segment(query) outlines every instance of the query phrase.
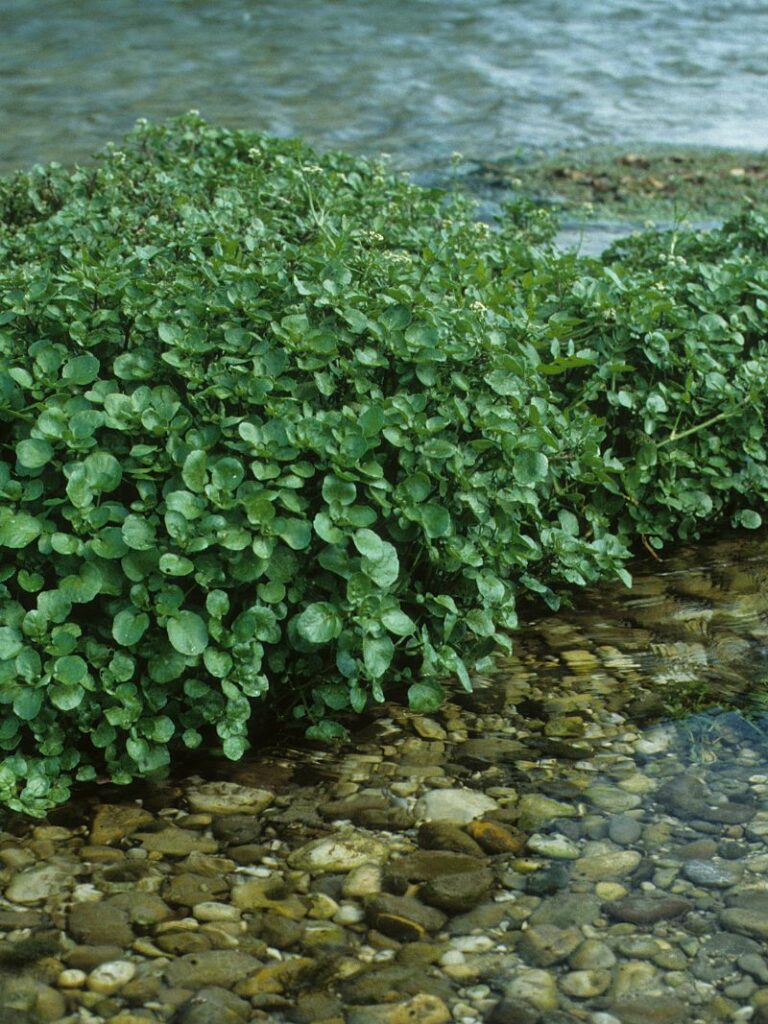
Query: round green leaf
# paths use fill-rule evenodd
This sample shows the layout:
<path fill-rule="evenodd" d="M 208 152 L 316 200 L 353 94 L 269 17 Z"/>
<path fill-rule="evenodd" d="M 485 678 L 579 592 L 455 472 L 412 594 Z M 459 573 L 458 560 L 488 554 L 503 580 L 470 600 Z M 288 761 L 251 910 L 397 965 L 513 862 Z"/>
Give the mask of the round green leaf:
<path fill-rule="evenodd" d="M 343 480 L 330 473 L 324 480 L 322 488 L 323 499 L 329 504 L 336 502 L 342 505 L 347 505 L 351 504 L 355 501 L 357 493 L 356 485 L 352 482 Z"/>
<path fill-rule="evenodd" d="M 211 475 L 211 479 L 214 486 L 218 489 L 232 492 L 236 490 L 244 478 L 245 473 L 242 465 L 237 459 L 226 457 L 217 461 L 212 468 Z"/>
<path fill-rule="evenodd" d="M 542 481 L 546 478 L 548 471 L 548 458 L 542 453 L 526 449 L 516 455 L 513 467 L 513 474 L 518 483 L 529 486 Z"/>
<path fill-rule="evenodd" d="M 438 683 L 417 683 L 410 686 L 408 690 L 409 706 L 418 713 L 432 713 L 440 708 L 444 700 L 444 691 Z"/>
<path fill-rule="evenodd" d="M 194 450 L 187 455 L 182 468 L 182 477 L 185 484 L 191 492 L 203 492 L 207 479 L 207 453 L 203 450 Z"/>
<path fill-rule="evenodd" d="M 37 469 L 47 464 L 53 456 L 54 450 L 51 444 L 47 440 L 31 438 L 19 442 L 16 447 L 16 456 L 20 465 L 28 469 Z"/>
<path fill-rule="evenodd" d="M 167 629 L 168 639 L 175 650 L 184 655 L 194 657 L 202 654 L 208 643 L 208 630 L 205 622 L 198 614 L 188 611 L 182 611 L 176 616 L 168 620 Z"/>
<path fill-rule="evenodd" d="M 23 639 L 20 633 L 17 629 L 7 626 L 2 626 L 0 629 L 0 660 L 9 660 L 16 657 L 23 647 Z"/>
<path fill-rule="evenodd" d="M 394 608 L 383 612 L 381 616 L 381 620 L 384 626 L 392 633 L 399 636 L 406 636 L 412 634 L 416 629 L 416 625 L 410 617 L 399 608 Z"/>
<path fill-rule="evenodd" d="M 302 638 L 310 643 L 319 644 L 327 643 L 337 637 L 341 630 L 341 622 L 334 606 L 326 602 L 317 602 L 307 606 L 299 616 L 296 622 L 297 631 Z"/>
<path fill-rule="evenodd" d="M 84 659 L 76 655 L 68 655 L 58 658 L 55 662 L 53 668 L 53 675 L 56 680 L 65 685 L 69 686 L 81 683 L 86 677 L 88 673 L 88 666 Z"/>
<path fill-rule="evenodd" d="M 112 628 L 112 635 L 116 642 L 123 646 L 131 646 L 137 643 L 144 634 L 149 625 L 149 615 L 134 608 L 129 608 L 118 612 L 113 619 Z"/>
<path fill-rule="evenodd" d="M 372 679 L 379 679 L 385 674 L 391 663 L 394 653 L 394 645 L 389 637 L 365 637 L 363 641 L 363 659 L 367 675 Z"/>
<path fill-rule="evenodd" d="M 186 576 L 193 572 L 195 567 L 193 562 L 188 558 L 171 553 L 166 553 L 160 557 L 159 562 L 160 571 L 171 576 Z"/>
<path fill-rule="evenodd" d="M 12 513 L 8 509 L 0 510 L 0 545 L 12 549 L 19 549 L 28 545 L 39 536 L 42 530 L 40 522 L 32 516 L 25 513 Z"/>
<path fill-rule="evenodd" d="M 35 690 L 24 688 L 16 697 L 13 702 L 13 712 L 19 718 L 25 721 L 30 721 L 36 718 L 41 708 L 43 696 L 41 690 Z"/>
<path fill-rule="evenodd" d="M 89 353 L 85 353 L 69 360 L 65 365 L 62 371 L 62 377 L 71 383 L 79 385 L 86 385 L 95 380 L 99 373 L 100 365 L 99 359 Z"/>
<path fill-rule="evenodd" d="M 137 515 L 128 515 L 123 523 L 122 529 L 123 540 L 129 548 L 136 550 L 149 550 L 155 547 L 156 541 L 154 528 L 143 518 Z"/>

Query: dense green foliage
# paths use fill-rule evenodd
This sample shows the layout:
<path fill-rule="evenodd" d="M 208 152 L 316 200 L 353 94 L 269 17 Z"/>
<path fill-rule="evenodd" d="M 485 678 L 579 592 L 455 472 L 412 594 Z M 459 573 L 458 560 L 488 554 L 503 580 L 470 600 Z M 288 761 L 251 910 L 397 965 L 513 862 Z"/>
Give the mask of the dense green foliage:
<path fill-rule="evenodd" d="M 95 166 L 69 172 L 54 164 L 0 183 L 0 660 L 0 801 L 33 814 L 66 797 L 71 781 L 106 774 L 119 781 L 164 770 L 173 747 L 218 746 L 232 759 L 247 749 L 252 714 L 289 706 L 322 739 L 341 733 L 335 718 L 405 684 L 413 707 L 429 710 L 441 701 L 440 679 L 483 665 L 515 625 L 520 596 L 539 595 L 555 608 L 564 586 L 619 575 L 638 534 L 656 548 L 675 535 L 690 537 L 725 513 L 754 527 L 768 487 L 763 439 L 768 225 L 753 215 L 706 236 L 649 235 L 617 248 L 601 263 L 556 253 L 545 213 L 516 206 L 496 231 L 474 220 L 470 201 L 418 188 L 392 177 L 380 164 L 337 154 L 318 156 L 301 144 L 215 129 L 192 114 L 169 127 L 139 125 L 122 150 L 109 149 Z"/>

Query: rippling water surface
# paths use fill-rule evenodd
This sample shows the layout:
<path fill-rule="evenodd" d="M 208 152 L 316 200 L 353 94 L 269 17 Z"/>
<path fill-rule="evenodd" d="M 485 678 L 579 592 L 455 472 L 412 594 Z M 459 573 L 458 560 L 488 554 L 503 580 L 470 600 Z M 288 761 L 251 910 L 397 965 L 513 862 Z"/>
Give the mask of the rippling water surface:
<path fill-rule="evenodd" d="M 341 146 L 359 152 L 391 151 L 398 164 L 417 171 L 443 164 L 454 150 L 489 159 L 511 154 L 521 147 L 605 143 L 662 142 L 762 149 L 768 142 L 768 106 L 765 102 L 768 65 L 768 6 L 756 0 L 502 0 L 292 0 L 156 0 L 152 3 L 129 3 L 124 0 L 6 0 L 0 6 L 0 167 L 7 169 L 35 161 L 84 159 L 100 144 L 119 135 L 139 116 L 162 117 L 197 107 L 211 120 L 286 135 L 301 134 L 323 147 Z"/>

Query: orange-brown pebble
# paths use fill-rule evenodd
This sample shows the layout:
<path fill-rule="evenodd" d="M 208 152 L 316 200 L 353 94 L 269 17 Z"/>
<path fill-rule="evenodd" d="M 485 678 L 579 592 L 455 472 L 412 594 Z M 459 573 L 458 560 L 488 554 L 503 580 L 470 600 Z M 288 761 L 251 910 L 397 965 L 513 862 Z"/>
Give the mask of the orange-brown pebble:
<path fill-rule="evenodd" d="M 524 848 L 527 839 L 524 833 L 512 829 L 493 821 L 474 820 L 466 825 L 466 831 L 482 848 L 487 854 L 500 854 L 504 853 L 519 854 Z"/>

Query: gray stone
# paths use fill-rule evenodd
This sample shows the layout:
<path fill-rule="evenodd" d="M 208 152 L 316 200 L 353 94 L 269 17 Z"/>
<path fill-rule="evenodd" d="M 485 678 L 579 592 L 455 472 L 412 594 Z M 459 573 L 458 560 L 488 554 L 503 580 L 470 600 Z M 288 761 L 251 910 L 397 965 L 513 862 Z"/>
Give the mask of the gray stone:
<path fill-rule="evenodd" d="M 578 810 L 573 806 L 547 797 L 540 794 L 530 793 L 522 796 L 518 804 L 519 815 L 518 824 L 521 829 L 528 831 L 535 831 L 555 819 L 573 817 L 578 816 Z"/>
<path fill-rule="evenodd" d="M 563 928 L 591 924 L 601 916 L 601 904 L 599 898 L 581 893 L 565 893 L 552 900 L 545 900 L 534 910 L 529 919 L 531 925 L 551 924 Z"/>
<path fill-rule="evenodd" d="M 677 917 L 693 909 L 693 904 L 687 900 L 676 897 L 659 897 L 638 895 L 604 903 L 602 909 L 607 915 L 615 920 L 645 925 Z"/>
<path fill-rule="evenodd" d="M 486 1019 L 486 1024 L 537 1024 L 541 1019 L 541 1011 L 522 1000 L 514 998 L 504 998 L 495 1005 Z"/>
<path fill-rule="evenodd" d="M 427 933 L 436 932 L 442 927 L 446 920 L 445 914 L 434 908 L 426 906 L 416 899 L 406 896 L 395 896 L 384 894 L 379 894 L 368 898 L 365 902 L 366 915 L 370 926 L 399 941 L 415 941 L 425 938 Z"/>
<path fill-rule="evenodd" d="M 230 887 L 227 881 L 222 878 L 187 872 L 172 877 L 163 886 L 162 891 L 163 899 L 173 906 L 191 907 L 201 903 L 221 897 L 229 892 Z"/>
<path fill-rule="evenodd" d="M 522 932 L 517 951 L 528 963 L 536 967 L 548 967 L 566 960 L 582 942 L 583 936 L 576 927 L 562 928 L 547 924 L 530 927 Z"/>
<path fill-rule="evenodd" d="M 129 922 L 129 915 L 125 910 L 104 901 L 73 904 L 68 916 L 67 929 L 70 935 L 79 943 L 87 945 L 99 945 L 116 944 L 124 947 L 130 946 L 135 936 Z"/>
<path fill-rule="evenodd" d="M 680 1000 L 670 996 L 646 995 L 642 994 L 617 1001 L 612 1008 L 623 1024 L 676 1024 L 689 1020 L 688 1006 Z"/>
<path fill-rule="evenodd" d="M 164 972 L 167 983 L 173 988 L 201 989 L 210 986 L 228 988 L 263 966 L 260 960 L 245 953 L 235 950 L 213 950 L 206 952 L 194 953 L 182 956 L 166 965 Z"/>
<path fill-rule="evenodd" d="M 400 876 L 410 882 L 430 881 L 443 876 L 477 872 L 480 866 L 476 857 L 447 851 L 431 851 L 419 850 L 400 858 L 389 862 L 386 868 L 387 874 Z"/>
<path fill-rule="evenodd" d="M 173 826 L 169 826 L 158 832 L 146 833 L 136 832 L 135 836 L 148 852 L 156 852 L 168 857 L 185 857 L 194 852 L 209 854 L 218 852 L 218 843 L 214 839 L 204 837 L 193 831 Z"/>
<path fill-rule="evenodd" d="M 612 817 L 608 824 L 608 835 L 611 840 L 618 845 L 623 846 L 635 844 L 640 839 L 642 832 L 642 825 L 634 818 L 626 814 L 619 814 Z"/>
<path fill-rule="evenodd" d="M 441 876 L 426 883 L 419 891 L 419 898 L 429 905 L 450 914 L 464 913 L 476 907 L 487 894 L 493 883 L 493 875 L 488 869 L 480 869 L 475 871 Z"/>
<path fill-rule="evenodd" d="M 768 919 L 762 910 L 739 907 L 731 907 L 723 910 L 719 916 L 720 923 L 725 929 L 737 932 L 763 940 L 768 940 Z"/>
<path fill-rule="evenodd" d="M 6 898 L 14 903 L 29 904 L 43 901 L 55 893 L 62 891 L 71 882 L 72 874 L 55 865 L 45 865 L 20 872 L 14 876 L 5 891 Z"/>
<path fill-rule="evenodd" d="M 186 799 L 192 811 L 196 813 L 206 813 L 215 815 L 244 814 L 258 815 L 273 802 L 274 794 L 267 790 L 225 781 L 211 781 L 189 788 L 186 793 Z"/>
<path fill-rule="evenodd" d="M 499 806 L 495 800 L 478 791 L 466 789 L 432 789 L 417 801 L 415 808 L 416 821 L 448 821 L 458 823 L 465 823 L 482 816 L 490 811 L 497 810 Z"/>
<path fill-rule="evenodd" d="M 638 851 L 630 850 L 618 850 L 614 852 L 583 856 L 573 863 L 571 871 L 573 878 L 582 878 L 597 882 L 611 879 L 622 878 L 634 872 L 640 864 L 642 856 Z"/>
<path fill-rule="evenodd" d="M 252 1008 L 248 1002 L 223 987 L 203 987 L 176 1011 L 173 1018 L 174 1024 L 243 1024 L 251 1018 Z"/>
<path fill-rule="evenodd" d="M 459 853 L 479 858 L 484 857 L 484 852 L 480 845 L 458 826 L 450 822 L 431 821 L 422 823 L 418 829 L 417 838 L 418 845 L 425 850 L 448 851 Z"/>
<path fill-rule="evenodd" d="M 354 1005 L 367 1005 L 388 1002 L 398 1002 L 409 996 L 423 993 L 433 995 L 447 1001 L 455 998 L 449 981 L 420 965 L 389 965 L 375 964 L 341 983 L 339 987 L 341 997 L 347 1003 Z"/>
<path fill-rule="evenodd" d="M 316 874 L 335 872 L 347 872 L 366 863 L 381 863 L 387 858 L 388 850 L 385 843 L 361 833 L 349 832 L 314 840 L 295 850 L 287 857 L 290 867 Z"/>
<path fill-rule="evenodd" d="M 751 821 L 757 811 L 752 804 L 728 802 L 719 803 L 717 796 L 710 791 L 699 778 L 692 774 L 682 773 L 662 785 L 657 792 L 657 798 L 672 814 L 685 820 L 701 819 L 706 822 L 722 824 L 741 824 Z"/>
<path fill-rule="evenodd" d="M 692 859 L 685 862 L 682 869 L 682 874 L 690 881 L 699 886 L 710 888 L 729 888 L 737 884 L 743 876 L 744 870 L 743 865 L 736 861 L 720 862 L 713 860 Z"/>

